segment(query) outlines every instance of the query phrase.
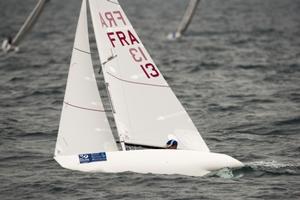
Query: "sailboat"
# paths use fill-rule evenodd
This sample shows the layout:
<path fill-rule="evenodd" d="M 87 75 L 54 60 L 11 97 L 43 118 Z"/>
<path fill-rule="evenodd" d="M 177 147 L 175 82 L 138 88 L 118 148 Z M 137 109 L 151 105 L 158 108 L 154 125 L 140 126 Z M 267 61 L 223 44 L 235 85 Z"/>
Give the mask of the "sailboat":
<path fill-rule="evenodd" d="M 139 173 L 170 174 L 178 174 L 192 176 L 202 176 L 212 171 L 227 167 L 234 168 L 244 166 L 241 162 L 227 155 L 218 153 L 212 153 L 207 146 L 187 113 L 171 89 L 148 53 L 117 0 L 89 0 L 89 6 L 106 88 L 118 134 L 118 140 L 113 136 L 97 86 L 91 56 L 88 33 L 87 10 L 87 1 L 83 0 L 77 27 L 65 94 L 55 150 L 54 159 L 64 168 L 88 172 L 116 173 L 129 171 Z M 178 142 L 178 149 L 166 149 L 166 141 L 173 139 Z M 134 150 L 127 150 L 127 145 L 136 145 L 145 148 Z"/>
<path fill-rule="evenodd" d="M 195 13 L 197 7 L 200 2 L 200 0 L 190 0 L 183 16 L 181 21 L 178 26 L 175 32 L 173 32 L 168 35 L 168 39 L 173 40 L 180 38 L 186 31 L 188 28 L 189 24 L 190 24 Z"/>
<path fill-rule="evenodd" d="M 15 51 L 15 52 L 19 51 L 19 47 L 18 46 L 22 40 L 25 36 L 30 30 L 34 25 L 38 19 L 46 4 L 49 0 L 39 0 L 38 2 L 32 11 L 23 24 L 20 29 L 17 33 L 13 38 L 9 37 L 3 40 L 1 47 L 4 52 L 7 53 L 10 51 Z"/>

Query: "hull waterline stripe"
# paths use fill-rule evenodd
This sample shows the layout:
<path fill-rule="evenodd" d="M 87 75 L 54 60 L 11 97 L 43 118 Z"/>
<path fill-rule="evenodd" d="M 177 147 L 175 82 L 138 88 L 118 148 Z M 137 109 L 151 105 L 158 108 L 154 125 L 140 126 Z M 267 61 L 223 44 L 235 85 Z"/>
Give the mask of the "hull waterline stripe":
<path fill-rule="evenodd" d="M 79 49 L 75 47 L 73 48 L 76 50 L 87 54 L 91 54 L 91 52 L 89 52 Z"/>
<path fill-rule="evenodd" d="M 73 107 L 85 110 L 93 111 L 100 112 L 105 112 L 105 110 L 94 109 L 82 107 L 71 104 L 67 102 L 64 102 L 65 104 Z"/>
<path fill-rule="evenodd" d="M 121 81 L 134 84 L 142 85 L 151 86 L 158 87 L 162 87 L 169 88 L 169 86 L 167 85 L 163 85 L 151 84 L 139 82 L 130 81 L 128 80 L 122 79 L 108 72 L 106 72 L 106 73 L 115 78 Z"/>

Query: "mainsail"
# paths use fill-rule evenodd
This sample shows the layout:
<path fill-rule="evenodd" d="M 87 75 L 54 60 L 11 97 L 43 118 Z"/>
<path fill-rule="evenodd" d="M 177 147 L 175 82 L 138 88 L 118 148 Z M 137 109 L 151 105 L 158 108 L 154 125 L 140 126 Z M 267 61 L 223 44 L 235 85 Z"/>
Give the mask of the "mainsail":
<path fill-rule="evenodd" d="M 106 85 L 111 98 L 112 108 L 117 127 L 121 140 L 125 140 L 126 143 L 144 145 L 158 147 L 164 147 L 168 139 L 172 137 L 178 140 L 178 148 L 181 149 L 203 151 L 208 152 L 209 150 L 187 113 L 167 83 L 143 45 L 141 41 L 122 9 L 117 0 L 89 0 L 94 30 Z"/>
<path fill-rule="evenodd" d="M 64 155 L 74 155 L 91 152 L 112 151 L 116 151 L 118 150 L 107 119 L 104 110 L 103 105 L 100 98 L 96 81 L 90 53 L 90 49 L 88 35 L 87 17 L 86 8 L 86 0 L 83 0 L 80 15 L 78 22 L 72 55 L 64 101 L 61 117 L 58 136 L 55 151 L 55 156 Z"/>

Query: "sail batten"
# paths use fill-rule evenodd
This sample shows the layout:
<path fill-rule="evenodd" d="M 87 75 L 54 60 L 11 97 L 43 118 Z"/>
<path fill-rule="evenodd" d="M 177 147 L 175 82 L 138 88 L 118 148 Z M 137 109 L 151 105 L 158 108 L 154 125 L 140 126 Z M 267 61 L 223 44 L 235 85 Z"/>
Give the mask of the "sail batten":
<path fill-rule="evenodd" d="M 76 108 L 89 111 L 104 112 L 105 112 L 105 110 L 95 109 L 84 107 L 79 106 L 72 104 L 68 102 L 64 102 L 65 104 L 73 107 Z"/>
<path fill-rule="evenodd" d="M 74 47 L 73 49 L 74 49 L 83 53 L 90 54 L 91 54 L 91 52 L 79 49 L 79 48 Z"/>
<path fill-rule="evenodd" d="M 65 94 L 56 146 L 55 151 L 55 156 L 68 155 L 77 155 L 87 153 L 106 151 L 117 151 L 118 149 L 112 134 L 105 112 L 99 93 L 93 67 L 90 51 L 88 32 L 86 6 L 86 0 L 83 0 L 77 27 L 72 55 Z"/>
<path fill-rule="evenodd" d="M 203 151 L 208 152 L 209 150 L 189 116 L 171 89 L 152 59 L 131 24 L 117 0 L 112 3 L 109 1 L 89 0 L 93 24 L 99 55 L 102 65 L 102 71 L 109 90 L 111 101 L 113 102 L 114 116 L 118 132 L 124 143 L 142 144 L 146 146 L 153 146 L 164 147 L 170 136 L 174 136 L 178 141 L 180 149 Z"/>

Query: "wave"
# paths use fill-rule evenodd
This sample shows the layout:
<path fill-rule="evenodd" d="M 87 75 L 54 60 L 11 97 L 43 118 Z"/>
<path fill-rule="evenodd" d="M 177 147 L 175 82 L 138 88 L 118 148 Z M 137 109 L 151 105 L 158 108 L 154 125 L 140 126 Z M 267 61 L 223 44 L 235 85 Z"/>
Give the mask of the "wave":
<path fill-rule="evenodd" d="M 222 169 L 208 174 L 207 177 L 218 177 L 232 179 L 250 177 L 274 176 L 289 175 L 295 176 L 296 175 L 300 175 L 300 165 L 293 163 L 281 163 L 274 160 L 270 161 L 260 161 L 247 163 L 246 162 L 244 167 L 234 169 L 228 168 L 224 168 Z"/>

